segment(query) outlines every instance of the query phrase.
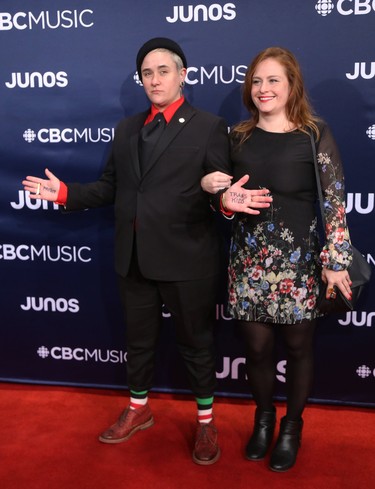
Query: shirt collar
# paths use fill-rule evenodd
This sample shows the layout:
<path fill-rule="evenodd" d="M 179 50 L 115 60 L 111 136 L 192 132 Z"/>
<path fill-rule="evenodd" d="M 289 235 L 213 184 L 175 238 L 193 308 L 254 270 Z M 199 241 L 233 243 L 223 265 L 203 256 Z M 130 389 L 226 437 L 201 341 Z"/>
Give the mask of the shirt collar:
<path fill-rule="evenodd" d="M 182 95 L 178 100 L 169 105 L 163 112 L 163 114 L 167 124 L 168 124 L 180 106 L 184 103 L 185 99 Z M 152 121 L 154 118 L 156 114 L 160 112 L 160 110 L 153 105 L 151 105 L 151 108 L 150 113 L 147 118 L 145 122 L 145 125 Z"/>

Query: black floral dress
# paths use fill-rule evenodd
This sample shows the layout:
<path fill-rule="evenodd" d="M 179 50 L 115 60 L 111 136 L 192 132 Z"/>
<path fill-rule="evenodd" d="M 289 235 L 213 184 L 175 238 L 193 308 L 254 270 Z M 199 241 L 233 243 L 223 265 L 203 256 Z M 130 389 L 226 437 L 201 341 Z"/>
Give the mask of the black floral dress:
<path fill-rule="evenodd" d="M 229 268 L 229 294 L 228 307 L 231 317 L 241 320 L 285 324 L 294 324 L 306 319 L 311 320 L 319 315 L 316 309 L 316 301 L 319 291 L 321 264 L 333 270 L 344 270 L 349 266 L 352 254 L 345 213 L 344 190 L 344 179 L 340 157 L 335 143 L 327 124 L 320 124 L 320 138 L 317 144 L 318 163 L 324 199 L 326 225 L 326 244 L 321 249 L 317 226 L 316 184 L 312 151 L 309 136 L 301 131 L 285 133 L 271 133 L 256 127 L 249 139 L 240 146 L 233 140 L 232 155 L 234 182 L 247 173 L 251 176 L 246 188 L 268 188 L 274 198 L 270 208 L 262 210 L 259 216 L 236 214 L 233 224 Z"/>

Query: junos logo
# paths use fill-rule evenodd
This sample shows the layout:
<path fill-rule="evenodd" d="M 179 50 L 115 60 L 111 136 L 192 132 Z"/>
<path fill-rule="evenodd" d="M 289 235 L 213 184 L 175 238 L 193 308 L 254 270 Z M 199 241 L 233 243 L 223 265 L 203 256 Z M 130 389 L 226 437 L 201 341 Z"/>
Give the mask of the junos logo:
<path fill-rule="evenodd" d="M 246 362 L 245 358 L 241 357 L 236 358 L 232 361 L 230 357 L 223 357 L 223 363 L 221 372 L 216 372 L 216 377 L 219 379 L 229 378 L 233 380 L 243 379 L 247 378 L 245 370 L 245 366 Z M 281 374 L 276 376 L 277 380 L 283 383 L 287 382 L 285 378 L 286 370 L 286 360 L 282 360 L 277 363 L 277 371 Z M 242 374 L 240 377 L 240 368 L 242 368 Z"/>
<path fill-rule="evenodd" d="M 276 368 L 279 373 L 279 374 L 276 375 L 277 380 L 278 380 L 283 383 L 286 383 L 286 370 L 287 362 L 286 360 L 282 360 L 277 363 L 277 367 Z"/>
<path fill-rule="evenodd" d="M 63 346 L 55 346 L 50 349 L 44 346 L 40 346 L 37 350 L 38 356 L 43 359 L 50 357 L 55 360 L 89 362 L 106 363 L 126 363 L 127 359 L 127 352 L 119 350 L 108 350 L 96 349 L 90 350 L 86 348 L 79 348 L 81 347 L 74 348 Z"/>
<path fill-rule="evenodd" d="M 21 30 L 27 29 L 32 30 L 36 28 L 47 29 L 55 29 L 62 28 L 66 29 L 83 27 L 84 28 L 90 28 L 95 24 L 92 20 L 93 11 L 89 9 L 85 9 L 81 11 L 75 10 L 65 10 L 52 13 L 48 11 L 42 11 L 38 14 L 35 15 L 31 12 L 18 12 L 14 14 L 11 14 L 7 12 L 0 12 L 0 30 L 6 31 L 14 29 Z"/>
<path fill-rule="evenodd" d="M 364 312 L 352 311 L 354 312 L 347 312 L 344 320 L 338 320 L 338 323 L 343 326 L 354 325 L 352 326 L 360 327 L 364 326 L 369 327 L 373 327 L 373 321 L 375 317 L 375 312 L 368 313 Z"/>
<path fill-rule="evenodd" d="M 35 72 L 30 73 L 28 72 L 23 73 L 19 72 L 13 72 L 11 75 L 11 79 L 9 82 L 5 82 L 5 87 L 12 89 L 16 87 L 23 88 L 47 88 L 58 87 L 62 88 L 68 86 L 68 76 L 66 72 L 62 71 L 55 73 L 50 71 L 45 73 Z"/>
<path fill-rule="evenodd" d="M 349 213 L 354 210 L 360 214 L 367 214 L 371 213 L 374 209 L 374 193 L 367 193 L 367 203 L 363 202 L 362 193 L 348 193 L 347 196 L 346 209 L 346 213 Z"/>
<path fill-rule="evenodd" d="M 371 79 L 375 77 L 375 62 L 371 62 L 370 64 L 363 62 L 355 62 L 354 64 L 354 68 L 353 73 L 346 73 L 346 77 L 351 80 L 358 79 L 356 78 L 360 77 L 364 79 Z"/>
<path fill-rule="evenodd" d="M 222 304 L 217 304 L 216 307 L 216 320 L 218 320 L 222 319 L 227 321 L 231 321 L 233 319 L 230 317 L 225 315 L 225 306 Z"/>
<path fill-rule="evenodd" d="M 338 0 L 336 6 L 337 12 L 341 15 L 345 16 L 352 15 L 365 15 L 375 11 L 375 0 Z M 334 3 L 330 0 L 318 0 L 315 6 L 315 9 L 318 14 L 324 17 L 332 13 L 335 7 Z"/>
<path fill-rule="evenodd" d="M 49 143 L 81 143 L 79 142 L 90 143 L 109 142 L 113 140 L 115 131 L 114 128 L 86 128 L 82 129 L 72 128 L 59 129 L 57 128 L 43 128 L 36 132 L 33 129 L 29 128 L 23 132 L 23 137 L 26 142 L 31 143 L 37 139 L 39 142 L 44 144 Z"/>
<path fill-rule="evenodd" d="M 221 372 L 216 372 L 216 377 L 219 379 L 230 378 L 235 380 L 239 380 L 239 368 L 241 365 L 244 366 L 246 362 L 245 358 L 240 357 L 236 358 L 232 361 L 230 357 L 223 357 L 223 364 Z M 243 369 L 243 374 L 242 378 L 246 377 L 245 369 Z"/>
<path fill-rule="evenodd" d="M 54 312 L 58 312 L 62 313 L 67 312 L 75 313 L 79 312 L 79 301 L 74 298 L 69 299 L 61 298 L 56 299 L 49 297 L 45 298 L 39 297 L 40 298 L 32 297 L 26 297 L 26 303 L 20 305 L 21 309 L 25 311 L 29 311 L 31 310 L 35 311 Z"/>
<path fill-rule="evenodd" d="M 84 246 L 80 247 L 72 246 L 59 246 L 42 245 L 38 247 L 31 245 L 24 245 L 2 244 L 0 247 L 0 260 L 13 261 L 13 260 L 28 261 L 34 261 L 38 260 L 46 262 L 55 262 L 59 261 L 68 262 L 80 262 L 87 263 L 91 261 L 92 259 L 89 255 L 91 248 Z"/>
<path fill-rule="evenodd" d="M 186 23 L 191 22 L 198 22 L 202 21 L 204 22 L 211 21 L 216 22 L 222 20 L 231 21 L 236 18 L 236 7 L 234 3 L 227 3 L 222 6 L 217 3 L 215 3 L 208 6 L 201 4 L 195 6 L 191 5 L 183 6 L 185 5 L 173 6 L 173 12 L 172 16 L 167 16 L 166 18 L 167 22 L 172 23 L 179 21 Z"/>
<path fill-rule="evenodd" d="M 22 190 L 18 190 L 18 202 L 10 202 L 10 205 L 13 209 L 18 210 L 22 209 L 26 207 L 32 210 L 37 210 L 41 208 L 44 210 L 48 210 L 52 207 L 53 210 L 57 210 L 60 208 L 57 204 L 40 199 L 30 199 L 30 192 L 26 192 Z"/>

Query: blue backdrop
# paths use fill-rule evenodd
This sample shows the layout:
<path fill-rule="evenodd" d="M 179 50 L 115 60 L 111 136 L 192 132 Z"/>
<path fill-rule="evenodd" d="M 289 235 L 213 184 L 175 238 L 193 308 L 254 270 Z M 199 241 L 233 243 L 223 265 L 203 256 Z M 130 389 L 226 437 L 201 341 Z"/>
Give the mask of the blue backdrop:
<path fill-rule="evenodd" d="M 185 94 L 192 104 L 225 117 L 230 125 L 248 116 L 242 107 L 241 92 L 246 67 L 256 53 L 273 44 L 292 49 L 301 63 L 310 97 L 318 113 L 329 123 L 341 149 L 346 177 L 348 219 L 353 242 L 374 266 L 375 55 L 373 50 L 375 27 L 375 2 L 371 0 L 277 0 L 195 1 L 69 0 L 42 1 L 2 0 L 0 7 L 0 50 L 1 62 L 0 105 L 1 163 L 0 194 L 0 248 L 1 304 L 0 380 L 11 381 L 122 388 L 126 386 L 124 327 L 113 268 L 113 217 L 111 208 L 66 215 L 61 214 L 55 205 L 31 201 L 22 189 L 21 182 L 26 175 L 42 175 L 46 166 L 64 181 L 95 181 L 103 168 L 116 124 L 123 117 L 145 109 L 148 104 L 135 70 L 135 56 L 140 46 L 149 38 L 156 36 L 171 37 L 182 45 L 189 64 Z M 316 374 L 312 397 L 315 401 L 375 405 L 375 324 L 372 297 L 374 286 L 372 282 L 356 312 L 320 321 L 316 342 Z M 245 379 L 243 349 L 234 323 L 226 317 L 225 261 L 222 263 L 223 278 L 220 300 L 217 306 L 218 394 L 249 395 Z M 173 329 L 168 312 L 164 310 L 165 324 L 159 352 L 154 389 L 180 392 L 188 389 L 187 379 L 173 339 Z M 283 398 L 285 385 L 285 359 L 281 345 L 278 351 L 277 395 Z M 227 243 L 228 224 L 220 224 Z"/>

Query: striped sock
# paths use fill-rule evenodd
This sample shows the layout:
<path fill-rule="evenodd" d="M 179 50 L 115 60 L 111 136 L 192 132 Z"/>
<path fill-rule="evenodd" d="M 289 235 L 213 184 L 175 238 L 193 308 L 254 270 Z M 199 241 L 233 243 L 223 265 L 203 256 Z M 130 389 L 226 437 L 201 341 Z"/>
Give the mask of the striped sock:
<path fill-rule="evenodd" d="M 209 423 L 212 421 L 213 417 L 213 402 L 214 398 L 212 397 L 208 397 L 210 398 L 196 398 L 197 405 L 198 411 L 198 422 L 201 423 Z"/>
<path fill-rule="evenodd" d="M 137 409 L 146 405 L 148 401 L 148 391 L 142 391 L 138 392 L 134 391 L 130 391 L 130 409 L 133 410 Z"/>

